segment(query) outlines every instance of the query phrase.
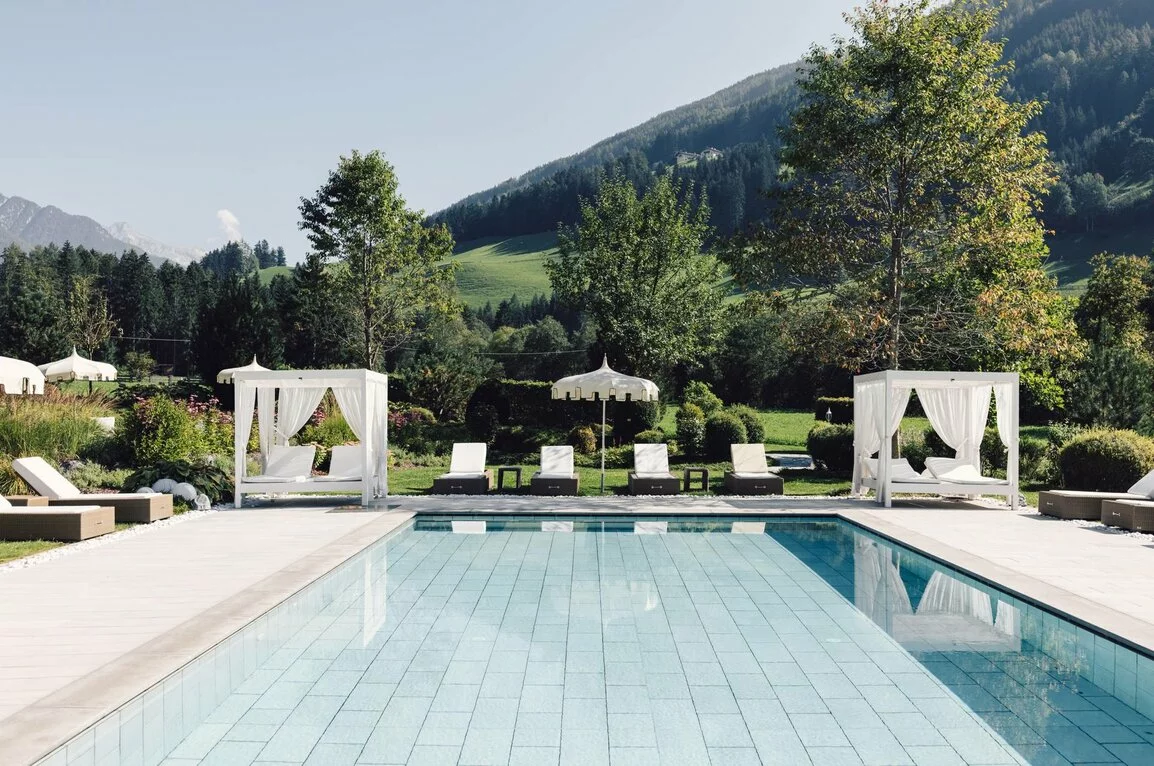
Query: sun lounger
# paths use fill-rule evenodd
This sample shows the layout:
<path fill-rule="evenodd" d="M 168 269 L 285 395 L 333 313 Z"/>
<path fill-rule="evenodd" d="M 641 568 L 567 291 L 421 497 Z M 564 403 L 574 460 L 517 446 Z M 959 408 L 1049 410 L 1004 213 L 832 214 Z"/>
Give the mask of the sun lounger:
<path fill-rule="evenodd" d="M 952 458 L 930 457 L 925 460 L 927 471 L 940 482 L 963 485 L 996 485 L 1005 484 L 1006 480 L 993 477 L 982 476 L 976 467 L 965 461 Z"/>
<path fill-rule="evenodd" d="M 454 443 L 449 472 L 434 479 L 432 494 L 483 494 L 491 488 L 491 474 L 485 467 L 487 447 L 485 443 Z"/>
<path fill-rule="evenodd" d="M 1125 492 L 1102 492 L 1071 490 L 1049 490 L 1039 493 L 1038 510 L 1042 514 L 1064 519 L 1097 520 L 1105 521 L 1103 514 L 1105 501 L 1133 501 L 1140 502 L 1154 500 L 1154 470 L 1142 478 Z"/>
<path fill-rule="evenodd" d="M 317 447 L 311 445 L 297 446 L 281 446 L 271 447 L 263 473 L 255 476 L 248 476 L 243 480 L 247 483 L 276 484 L 286 484 L 310 480 Z"/>
<path fill-rule="evenodd" d="M 173 516 L 172 496 L 158 493 L 116 493 L 112 494 L 94 493 L 83 493 L 47 462 L 37 456 L 12 460 L 12 465 L 19 475 L 38 493 L 56 506 L 113 506 L 117 522 L 147 523 Z"/>
<path fill-rule="evenodd" d="M 629 474 L 628 483 L 630 493 L 635 495 L 678 494 L 681 484 L 680 480 L 670 472 L 669 468 L 667 444 L 634 444 L 634 456 L 635 466 L 634 471 Z"/>
<path fill-rule="evenodd" d="M 17 508 L 0 496 L 0 540 L 14 541 L 29 540 L 56 540 L 70 542 L 80 541 L 115 531 L 115 510 L 110 506 L 83 505 L 79 506 L 52 506 L 36 503 Z"/>
<path fill-rule="evenodd" d="M 1148 500 L 1116 499 L 1101 501 L 1100 521 L 1104 524 L 1121 528 L 1128 531 L 1149 533 L 1154 532 L 1154 501 Z"/>
<path fill-rule="evenodd" d="M 541 452 L 541 470 L 535 473 L 530 480 L 530 494 L 535 495 L 552 496 L 577 495 L 579 490 L 579 479 L 574 466 L 574 450 L 572 446 L 543 446 Z"/>
<path fill-rule="evenodd" d="M 769 470 L 763 444 L 731 444 L 731 454 L 734 470 L 726 472 L 724 478 L 726 490 L 732 494 L 747 495 L 767 495 L 784 493 L 784 483 L 782 478 Z"/>
<path fill-rule="evenodd" d="M 358 445 L 339 445 L 332 447 L 331 452 L 329 471 L 327 475 L 311 477 L 314 481 L 331 482 L 360 481 L 363 477 L 364 473 L 362 463 L 362 447 Z"/>

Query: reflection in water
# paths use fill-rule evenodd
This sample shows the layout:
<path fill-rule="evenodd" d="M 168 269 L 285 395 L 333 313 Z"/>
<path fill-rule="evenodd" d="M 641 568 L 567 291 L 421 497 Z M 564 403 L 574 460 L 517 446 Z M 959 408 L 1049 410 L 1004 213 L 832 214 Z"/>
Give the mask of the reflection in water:
<path fill-rule="evenodd" d="M 387 619 L 388 547 L 383 545 L 369 548 L 363 555 L 363 576 L 362 647 L 368 647 L 385 623 Z"/>

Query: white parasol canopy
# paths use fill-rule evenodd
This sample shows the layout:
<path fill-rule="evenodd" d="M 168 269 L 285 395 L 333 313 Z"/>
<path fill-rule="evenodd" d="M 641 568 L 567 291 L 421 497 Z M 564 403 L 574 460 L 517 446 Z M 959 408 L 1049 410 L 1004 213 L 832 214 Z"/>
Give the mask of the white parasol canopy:
<path fill-rule="evenodd" d="M 659 392 L 657 385 L 652 381 L 642 378 L 623 374 L 611 369 L 605 356 L 602 366 L 597 370 L 583 374 L 568 376 L 557 381 L 552 388 L 552 399 L 583 400 L 600 400 L 602 404 L 601 461 L 601 490 L 604 491 L 605 472 L 606 403 L 610 399 L 621 401 L 657 401 Z"/>
<path fill-rule="evenodd" d="M 4 392 L 10 395 L 39 394 L 44 394 L 45 376 L 35 365 L 17 359 L 0 356 L 0 386 L 3 386 Z"/>
<path fill-rule="evenodd" d="M 219 372 L 216 379 L 217 383 L 224 384 L 232 384 L 234 381 L 234 375 L 239 372 L 252 372 L 269 371 L 267 368 L 259 364 L 254 354 L 253 360 L 250 364 L 238 367 L 224 369 Z"/>
<path fill-rule="evenodd" d="M 91 381 L 104 379 L 103 372 L 96 362 L 80 356 L 74 346 L 70 356 L 38 367 L 43 374 L 47 382 L 55 382 L 75 380 L 84 380 Z"/>
<path fill-rule="evenodd" d="M 101 380 L 108 381 L 117 381 L 117 368 L 111 364 L 104 362 L 94 361 L 93 363 L 101 372 Z"/>

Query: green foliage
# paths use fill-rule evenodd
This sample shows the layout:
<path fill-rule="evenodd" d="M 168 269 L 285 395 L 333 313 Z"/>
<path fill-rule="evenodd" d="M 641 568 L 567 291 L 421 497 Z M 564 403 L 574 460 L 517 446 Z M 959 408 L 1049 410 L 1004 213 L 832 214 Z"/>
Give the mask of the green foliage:
<path fill-rule="evenodd" d="M 1079 300 L 1075 316 L 1082 336 L 1091 342 L 1139 350 L 1147 345 L 1147 314 L 1152 278 L 1151 264 L 1148 258 L 1134 256 L 1101 254 L 1094 257 L 1091 262 L 1093 270 L 1088 282 L 1086 291 Z"/>
<path fill-rule="evenodd" d="M 690 403 L 685 403 L 679 409 L 676 415 L 676 440 L 686 455 L 697 456 L 701 455 L 705 447 L 706 422 L 704 412 L 700 406 Z"/>
<path fill-rule="evenodd" d="M 1007 451 L 1001 440 L 996 428 L 988 427 L 984 430 L 980 449 L 980 470 L 986 475 L 1003 475 L 1007 465 Z M 924 442 L 928 451 L 928 456 L 947 457 L 952 457 L 956 452 L 945 444 L 931 426 L 924 431 Z"/>
<path fill-rule="evenodd" d="M 0 264 L 0 355 L 27 360 L 51 360 L 59 358 L 67 352 L 67 328 L 64 307 L 54 283 L 54 274 L 48 265 L 29 256 L 13 243 L 3 250 L 3 260 Z"/>
<path fill-rule="evenodd" d="M 705 456 L 710 459 L 721 461 L 730 459 L 731 453 L 730 448 L 732 444 L 748 443 L 748 435 L 744 424 L 740 418 L 728 412 L 718 411 L 708 417 L 705 422 Z"/>
<path fill-rule="evenodd" d="M 169 478 L 179 483 L 186 482 L 195 487 L 199 493 L 207 495 L 213 504 L 232 500 L 234 484 L 232 475 L 226 467 L 226 462 L 209 459 L 195 460 L 162 460 L 140 468 L 129 475 L 122 485 L 123 492 L 131 492 L 141 487 L 150 486 L 162 478 Z"/>
<path fill-rule="evenodd" d="M 810 431 L 807 438 L 807 452 L 820 467 L 833 472 L 845 473 L 853 470 L 853 425 L 817 423 Z"/>
<path fill-rule="evenodd" d="M 760 416 L 756 411 L 750 407 L 743 405 L 734 405 L 728 408 L 728 412 L 738 418 L 743 424 L 746 430 L 748 442 L 753 443 L 760 444 L 764 443 L 766 436 L 765 429 Z"/>
<path fill-rule="evenodd" d="M 130 380 L 145 380 L 151 376 L 156 368 L 156 360 L 146 352 L 130 351 L 125 353 L 118 373 L 122 374 Z"/>
<path fill-rule="evenodd" d="M 590 455 L 596 452 L 598 446 L 597 437 L 594 432 L 593 428 L 587 425 L 573 426 L 568 435 L 567 443 L 574 447 L 575 454 L 580 455 Z"/>
<path fill-rule="evenodd" d="M 424 212 L 410 209 L 399 191 L 395 171 L 378 150 L 363 155 L 356 151 L 340 158 L 339 165 L 313 197 L 300 199 L 301 229 L 305 232 L 314 251 L 327 261 L 339 262 L 340 268 L 334 271 L 335 286 L 352 310 L 357 333 L 355 356 L 363 367 L 378 369 L 386 352 L 402 344 L 413 333 L 421 316 L 427 313 L 446 314 L 451 308 L 452 266 L 442 264 L 452 253 L 453 240 L 446 226 L 426 226 Z"/>
<path fill-rule="evenodd" d="M 1073 438 L 1059 452 L 1059 463 L 1064 486 L 1068 489 L 1123 492 L 1154 467 L 1154 441 L 1130 431 L 1118 430 L 1091 430 Z"/>
<path fill-rule="evenodd" d="M 634 443 L 667 443 L 669 439 L 661 429 L 647 429 L 639 432 L 634 436 Z"/>
<path fill-rule="evenodd" d="M 418 343 L 414 358 L 405 368 L 407 394 L 410 400 L 434 412 L 440 420 L 459 420 L 466 413 L 468 404 L 479 386 L 494 370 L 493 362 L 482 354 L 485 343 L 468 328 L 462 320 L 458 318 L 435 321 Z"/>
<path fill-rule="evenodd" d="M 723 407 L 724 403 L 718 396 L 714 394 L 711 388 L 707 383 L 700 381 L 691 381 L 685 388 L 682 399 L 685 404 L 699 407 L 706 418 Z"/>
<path fill-rule="evenodd" d="M 1036 484 L 1046 486 L 1052 486 L 1058 484 L 1061 480 L 1061 474 L 1058 468 L 1057 452 L 1047 440 L 1022 435 L 1019 440 L 1019 476 L 1022 483 Z"/>
<path fill-rule="evenodd" d="M 31 397 L 0 397 L 0 457 L 11 459 L 17 457 L 40 456 L 51 462 L 60 463 L 75 458 L 103 438 L 103 433 L 92 418 L 112 414 L 101 398 L 88 399 L 59 393 L 53 390 L 43 396 Z"/>
<path fill-rule="evenodd" d="M 109 490 L 119 491 L 123 486 L 132 472 L 128 469 L 115 469 L 107 468 L 99 463 L 82 461 L 66 467 L 65 476 L 83 493 L 88 493 Z"/>
<path fill-rule="evenodd" d="M 187 408 L 164 396 L 158 396 L 138 402 L 127 414 L 118 419 L 118 435 L 130 454 L 135 466 L 143 467 L 167 461 L 186 461 L 199 457 L 202 445 L 194 419 Z"/>
<path fill-rule="evenodd" d="M 1136 428 L 1154 408 L 1154 363 L 1144 350 L 1125 347 L 1111 347 L 1095 343 L 1091 345 L 1089 354 L 1079 367 L 1070 387 L 1067 399 L 1067 412 L 1072 419 L 1085 424 L 1114 428 Z"/>
<path fill-rule="evenodd" d="M 342 414 L 338 411 L 327 412 L 319 421 L 307 423 L 297 434 L 294 439 L 297 444 L 314 444 L 327 448 L 357 442 L 357 438 Z"/>
<path fill-rule="evenodd" d="M 602 183 L 594 203 L 583 202 L 578 226 L 560 233 L 558 257 L 545 265 L 554 291 L 567 304 L 584 309 L 597 325 L 597 341 L 617 369 L 663 379 L 678 364 L 695 365 L 716 346 L 725 295 L 718 285 L 722 272 L 715 258 L 701 253 L 709 232 L 705 203 L 694 205 L 692 188 L 678 188 L 670 175 L 663 175 L 641 196 L 631 182 L 619 176 Z"/>
<path fill-rule="evenodd" d="M 829 412 L 830 422 L 838 424 L 847 424 L 853 422 L 853 397 L 827 397 L 823 396 L 815 398 L 815 420 L 826 421 Z"/>

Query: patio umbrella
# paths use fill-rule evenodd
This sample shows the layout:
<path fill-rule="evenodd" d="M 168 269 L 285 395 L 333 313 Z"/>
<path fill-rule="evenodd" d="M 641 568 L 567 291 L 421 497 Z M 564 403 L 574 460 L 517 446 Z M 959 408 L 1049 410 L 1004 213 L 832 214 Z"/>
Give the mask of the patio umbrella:
<path fill-rule="evenodd" d="M 44 394 L 45 376 L 35 365 L 17 359 L 0 356 L 0 386 L 3 386 L 4 392 L 10 395 Z"/>
<path fill-rule="evenodd" d="M 59 360 L 39 366 L 39 370 L 43 373 L 47 382 L 55 382 L 75 380 L 85 380 L 90 381 L 103 379 L 103 372 L 96 362 L 80 356 L 74 346 L 71 355 Z"/>
<path fill-rule="evenodd" d="M 250 364 L 238 367 L 224 369 L 219 372 L 216 379 L 217 383 L 224 384 L 232 384 L 233 382 L 235 373 L 239 372 L 262 371 L 268 371 L 268 369 L 258 363 L 255 354 L 253 360 Z"/>
<path fill-rule="evenodd" d="M 626 375 L 610 369 L 606 356 L 599 370 L 560 379 L 552 386 L 552 398 L 571 400 L 600 400 L 602 404 L 601 461 L 601 490 L 604 491 L 605 474 L 606 402 L 610 399 L 618 401 L 656 401 L 658 397 L 658 387 L 651 381 L 643 378 Z"/>
<path fill-rule="evenodd" d="M 104 362 L 95 361 L 94 363 L 101 372 L 101 380 L 108 381 L 117 381 L 117 368 L 111 364 Z"/>

